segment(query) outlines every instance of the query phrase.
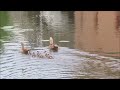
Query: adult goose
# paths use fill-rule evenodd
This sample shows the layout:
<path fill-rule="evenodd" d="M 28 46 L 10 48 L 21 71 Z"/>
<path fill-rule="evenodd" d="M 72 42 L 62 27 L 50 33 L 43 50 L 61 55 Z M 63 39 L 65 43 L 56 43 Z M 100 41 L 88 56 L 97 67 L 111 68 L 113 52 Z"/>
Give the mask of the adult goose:
<path fill-rule="evenodd" d="M 25 48 L 23 43 L 21 42 L 22 49 L 21 50 L 23 54 L 29 54 L 30 49 Z"/>
<path fill-rule="evenodd" d="M 55 52 L 59 51 L 58 50 L 58 45 L 53 43 L 55 42 L 54 41 L 52 37 L 51 36 L 49 40 L 50 44 L 49 46 L 50 50 L 51 50 Z"/>

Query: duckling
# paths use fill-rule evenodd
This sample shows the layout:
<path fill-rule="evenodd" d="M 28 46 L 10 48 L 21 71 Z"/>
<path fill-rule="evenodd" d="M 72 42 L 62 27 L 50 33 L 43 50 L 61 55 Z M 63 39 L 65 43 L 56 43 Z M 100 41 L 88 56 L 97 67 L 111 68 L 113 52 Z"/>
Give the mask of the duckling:
<path fill-rule="evenodd" d="M 49 53 L 48 55 L 47 51 L 44 52 L 46 57 L 48 57 Z"/>
<path fill-rule="evenodd" d="M 48 56 L 47 51 L 44 51 L 46 58 Z"/>
<path fill-rule="evenodd" d="M 40 54 L 38 50 L 37 53 L 37 57 L 41 56 L 38 54 Z"/>
<path fill-rule="evenodd" d="M 39 58 L 43 58 L 44 57 L 40 52 L 39 54 Z"/>
<path fill-rule="evenodd" d="M 30 55 L 32 55 L 30 51 L 27 53 Z"/>
<path fill-rule="evenodd" d="M 49 46 L 50 50 L 51 50 L 55 52 L 59 51 L 58 50 L 58 45 L 56 43 L 55 45 L 52 37 L 51 36 L 49 40 L 50 44 Z"/>
<path fill-rule="evenodd" d="M 25 48 L 23 43 L 21 41 L 22 49 L 22 53 L 25 54 L 29 54 L 27 53 L 31 50 L 26 48 Z"/>
<path fill-rule="evenodd" d="M 33 51 L 32 56 L 32 57 L 36 57 L 35 53 Z"/>
<path fill-rule="evenodd" d="M 53 57 L 48 54 L 47 56 L 49 59 L 53 59 Z"/>

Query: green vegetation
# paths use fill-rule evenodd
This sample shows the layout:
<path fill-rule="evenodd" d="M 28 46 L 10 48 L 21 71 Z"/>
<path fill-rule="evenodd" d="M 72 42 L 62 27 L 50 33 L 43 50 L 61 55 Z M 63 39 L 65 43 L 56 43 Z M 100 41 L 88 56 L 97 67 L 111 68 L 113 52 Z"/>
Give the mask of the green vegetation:
<path fill-rule="evenodd" d="M 8 23 L 9 19 L 8 21 L 9 17 L 8 12 L 6 11 L 0 11 L 0 27 L 7 25 L 9 22 Z"/>
<path fill-rule="evenodd" d="M 6 26 L 8 25 L 9 21 L 9 16 L 7 11 L 0 11 L 0 49 L 4 48 L 3 47 L 2 43 L 3 44 L 2 40 L 3 41 L 9 40 L 10 32 L 11 31 L 6 31 L 2 29 L 1 28 L 1 27 Z"/>

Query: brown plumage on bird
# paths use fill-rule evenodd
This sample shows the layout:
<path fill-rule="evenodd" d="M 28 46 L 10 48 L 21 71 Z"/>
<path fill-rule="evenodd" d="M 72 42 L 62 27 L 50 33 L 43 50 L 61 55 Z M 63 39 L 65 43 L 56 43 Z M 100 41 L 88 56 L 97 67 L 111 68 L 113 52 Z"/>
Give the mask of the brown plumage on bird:
<path fill-rule="evenodd" d="M 25 48 L 23 43 L 21 42 L 22 49 L 21 50 L 23 54 L 29 54 L 30 49 Z"/>
<path fill-rule="evenodd" d="M 55 42 L 54 41 L 52 37 L 51 36 L 49 41 L 50 43 L 49 47 L 50 49 L 51 50 L 55 52 L 59 51 L 58 50 L 58 45 L 53 43 Z"/>

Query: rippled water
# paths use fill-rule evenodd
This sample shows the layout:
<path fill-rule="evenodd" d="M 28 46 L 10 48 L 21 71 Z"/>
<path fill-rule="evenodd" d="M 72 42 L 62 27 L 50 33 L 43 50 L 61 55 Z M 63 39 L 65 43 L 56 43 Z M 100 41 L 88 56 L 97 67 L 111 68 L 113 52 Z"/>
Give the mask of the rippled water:
<path fill-rule="evenodd" d="M 1 30 L 4 30 L 4 32 L 9 32 L 9 35 L 4 34 L 4 36 L 0 38 L 2 44 L 0 50 L 1 51 L 0 58 L 0 78 L 3 79 L 109 79 L 111 78 L 116 79 L 114 78 L 119 79 L 120 77 L 120 60 L 110 57 L 101 56 L 97 54 L 91 54 L 91 53 L 80 50 L 74 48 L 74 16 L 70 14 L 72 13 L 70 12 L 60 12 L 56 11 L 52 12 L 9 12 L 9 18 L 10 22 L 8 24 L 1 27 Z M 20 42 L 24 42 L 26 47 L 34 49 L 31 51 L 33 52 L 40 51 L 43 55 L 44 51 L 46 51 L 51 54 L 54 58 L 55 59 L 49 59 L 45 57 L 43 58 L 33 57 L 30 55 L 25 55 L 20 53 L 21 46 Z M 49 52 L 48 47 L 49 43 L 48 40 L 50 36 L 54 37 L 56 43 L 60 46 L 58 52 Z"/>

